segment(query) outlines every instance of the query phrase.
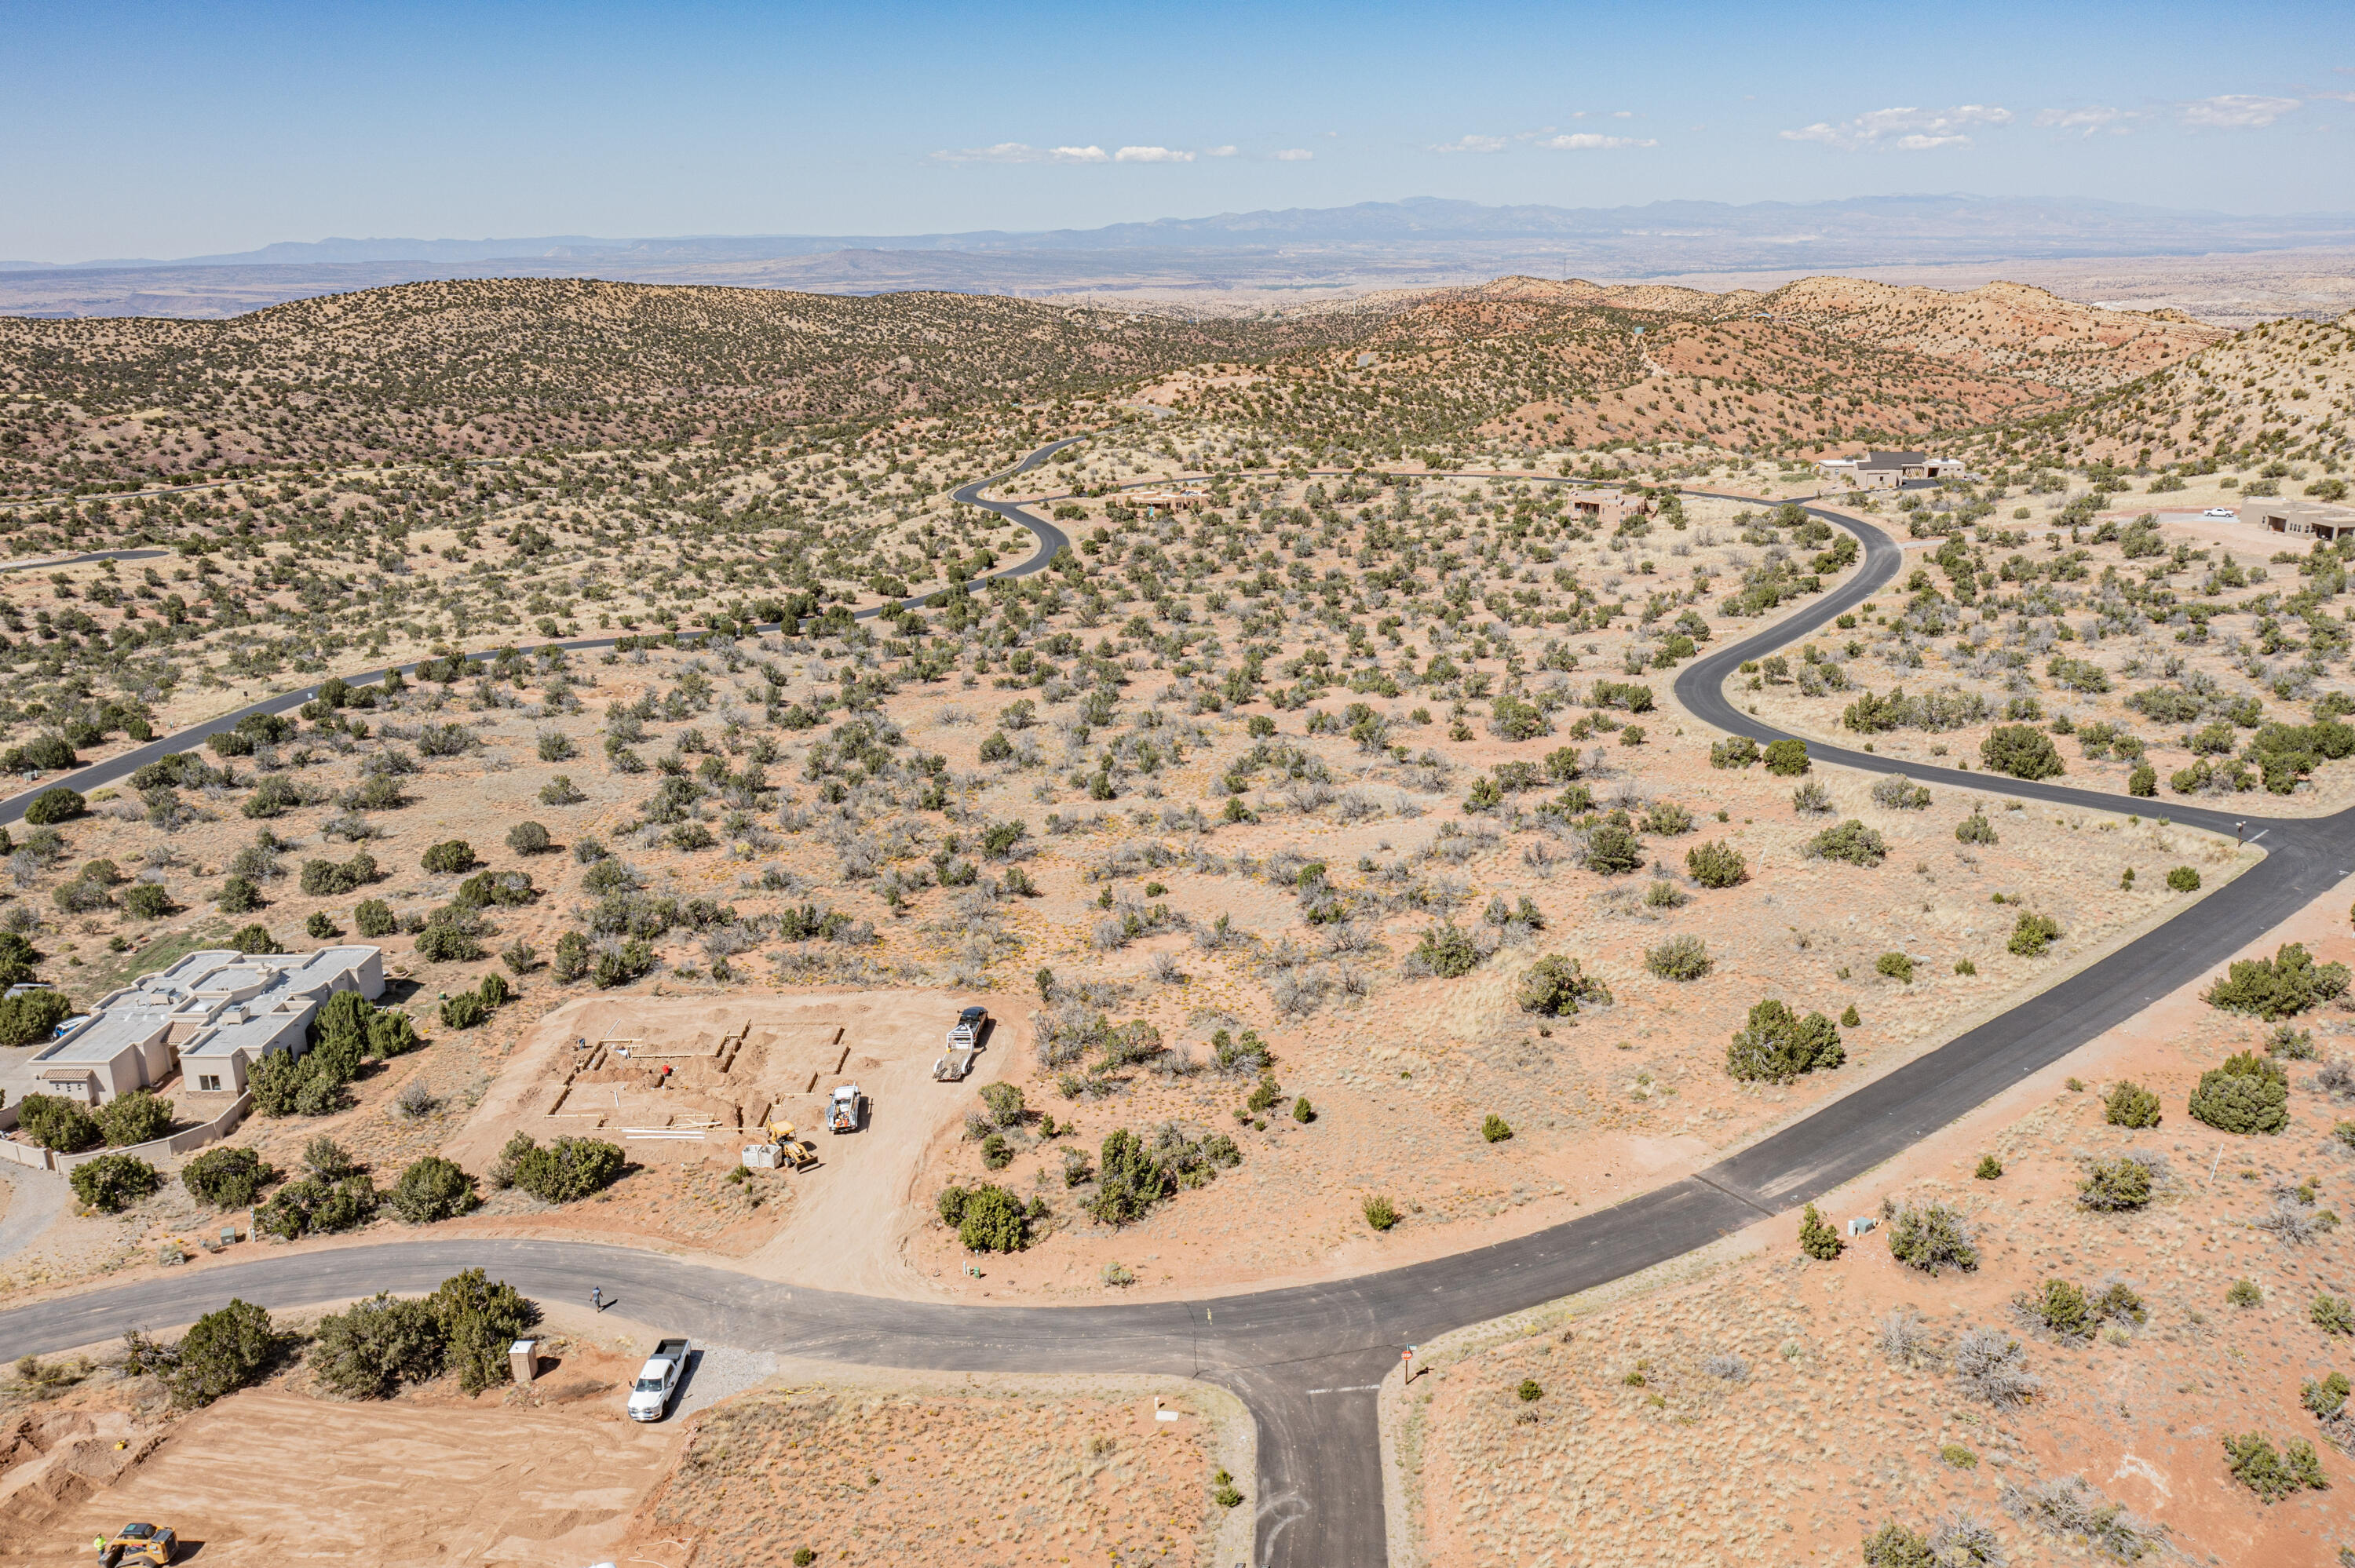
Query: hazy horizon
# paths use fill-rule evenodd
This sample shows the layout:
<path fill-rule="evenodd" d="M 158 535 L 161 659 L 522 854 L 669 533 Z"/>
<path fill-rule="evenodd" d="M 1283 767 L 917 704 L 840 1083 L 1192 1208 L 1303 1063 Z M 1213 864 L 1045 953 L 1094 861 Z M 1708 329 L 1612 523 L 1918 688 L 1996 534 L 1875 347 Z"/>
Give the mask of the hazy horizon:
<path fill-rule="evenodd" d="M 805 5 L 361 5 L 331 13 L 266 0 L 190 10 L 133 4 L 68 9 L 6 0 L 0 9 L 13 48 L 12 157 L 0 172 L 0 258 L 56 263 L 221 255 L 332 236 L 867 237 L 1072 230 L 1195 214 L 1337 208 L 1411 192 L 1485 204 L 1609 208 L 1662 200 L 1817 203 L 1890 191 L 1997 191 L 2261 217 L 2355 209 L 2355 33 L 2342 6 L 1984 7 L 1970 21 L 1840 6 L 1765 26 L 1746 8 L 1699 3 L 1636 14 L 1596 7 L 1216 6 L 1177 15 L 915 4 L 849 12 Z"/>

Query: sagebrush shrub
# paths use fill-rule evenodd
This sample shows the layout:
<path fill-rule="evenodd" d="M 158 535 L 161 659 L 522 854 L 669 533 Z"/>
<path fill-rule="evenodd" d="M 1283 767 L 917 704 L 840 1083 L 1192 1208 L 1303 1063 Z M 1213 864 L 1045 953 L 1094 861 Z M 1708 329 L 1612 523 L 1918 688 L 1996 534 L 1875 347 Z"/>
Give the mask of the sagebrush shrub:
<path fill-rule="evenodd" d="M 1805 845 L 1804 853 L 1807 857 L 1835 860 L 1867 868 L 1878 866 L 1886 857 L 1887 846 L 1881 836 L 1857 819 L 1849 819 L 1818 833 Z"/>
<path fill-rule="evenodd" d="M 2188 1109 L 2194 1118 L 2222 1131 L 2243 1135 L 2277 1134 L 2286 1127 L 2287 1081 L 2286 1070 L 2271 1059 L 2244 1052 L 2231 1056 L 2222 1065 L 2203 1074 L 2189 1101 Z"/>
<path fill-rule="evenodd" d="M 2145 1128 L 2158 1126 L 2162 1120 L 2160 1102 L 2156 1095 L 2129 1080 L 2119 1080 L 2105 1097 L 2105 1118 L 2108 1124 L 2133 1128 Z"/>
<path fill-rule="evenodd" d="M 1708 975 L 1712 965 L 1705 942 L 1698 936 L 1687 932 L 1646 950 L 1646 964 L 1650 972 L 1661 978 L 1678 981 L 1690 981 Z"/>
<path fill-rule="evenodd" d="M 1886 1226 L 1891 1255 L 1899 1262 L 1934 1276 L 1947 1267 L 1969 1273 L 1978 1267 L 1978 1255 L 1974 1230 L 1960 1211 L 1934 1200 L 1917 1207 L 1909 1204 L 1888 1216 Z"/>

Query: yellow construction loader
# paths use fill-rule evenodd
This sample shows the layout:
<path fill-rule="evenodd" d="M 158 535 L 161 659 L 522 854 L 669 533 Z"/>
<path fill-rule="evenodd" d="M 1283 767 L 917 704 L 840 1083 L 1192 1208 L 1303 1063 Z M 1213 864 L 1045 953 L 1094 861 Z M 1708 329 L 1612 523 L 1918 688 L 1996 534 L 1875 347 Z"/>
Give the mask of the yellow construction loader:
<path fill-rule="evenodd" d="M 99 1562 L 106 1568 L 133 1564 L 152 1564 L 158 1568 L 174 1561 L 177 1543 L 176 1532 L 170 1528 L 135 1521 L 126 1525 L 112 1537 L 100 1536 L 94 1542 Z"/>
<path fill-rule="evenodd" d="M 750 1146 L 744 1150 L 743 1164 L 762 1168 L 803 1170 L 815 1163 L 816 1156 L 813 1144 L 796 1139 L 794 1127 L 789 1122 L 779 1120 L 769 1122 L 763 1130 L 768 1142 Z"/>

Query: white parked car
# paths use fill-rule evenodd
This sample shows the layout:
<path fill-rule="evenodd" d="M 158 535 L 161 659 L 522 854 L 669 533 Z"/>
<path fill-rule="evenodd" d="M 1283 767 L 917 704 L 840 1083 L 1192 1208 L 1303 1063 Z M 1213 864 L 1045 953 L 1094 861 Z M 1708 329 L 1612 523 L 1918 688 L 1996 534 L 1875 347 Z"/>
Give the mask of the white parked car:
<path fill-rule="evenodd" d="M 2221 520 L 2237 520 L 2237 513 L 2234 509 L 2218 506 L 2207 509 L 2201 514 L 2202 518 Z"/>

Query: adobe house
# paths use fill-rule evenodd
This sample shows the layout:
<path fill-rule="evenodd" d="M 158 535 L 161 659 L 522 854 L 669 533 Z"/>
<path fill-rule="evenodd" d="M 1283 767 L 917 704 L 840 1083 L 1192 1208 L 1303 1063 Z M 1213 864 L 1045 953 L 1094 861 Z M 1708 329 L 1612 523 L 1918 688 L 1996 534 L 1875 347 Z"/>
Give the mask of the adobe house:
<path fill-rule="evenodd" d="M 2245 500 L 2238 509 L 2239 521 L 2278 534 L 2330 542 L 2355 532 L 2355 507 L 2303 500 L 2265 498 L 2257 500 Z"/>
<path fill-rule="evenodd" d="M 337 991 L 355 991 L 372 1002 L 385 991 L 380 948 L 340 945 L 303 955 L 247 955 L 227 950 L 198 951 L 104 998 L 91 1013 L 35 1055 L 29 1066 L 41 1090 L 94 1105 L 168 1081 L 176 1065 L 188 1090 L 200 1093 L 242 1093 L 252 1065 L 272 1052 L 306 1050 L 310 1025 L 320 1008 Z"/>
<path fill-rule="evenodd" d="M 1870 451 L 1860 458 L 1825 460 L 1817 464 L 1828 481 L 1859 490 L 1894 490 L 1910 481 L 1941 479 L 1963 474 L 1966 466 L 1957 459 L 1932 457 L 1921 452 L 1891 451 Z"/>

